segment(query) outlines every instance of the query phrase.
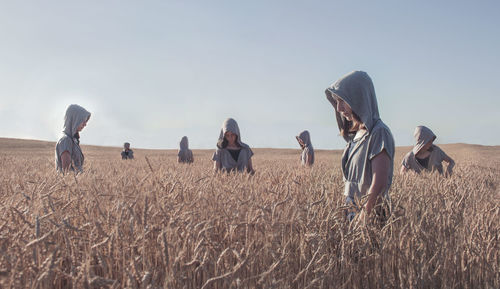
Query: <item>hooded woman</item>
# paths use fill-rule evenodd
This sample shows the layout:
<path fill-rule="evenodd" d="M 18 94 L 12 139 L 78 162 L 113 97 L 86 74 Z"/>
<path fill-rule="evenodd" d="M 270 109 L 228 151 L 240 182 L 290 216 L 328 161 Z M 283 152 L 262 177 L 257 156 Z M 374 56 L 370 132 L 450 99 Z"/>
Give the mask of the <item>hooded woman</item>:
<path fill-rule="evenodd" d="M 178 163 L 192 163 L 194 160 L 192 151 L 189 149 L 189 145 L 187 136 L 183 136 L 180 142 L 180 148 L 178 154 Z"/>
<path fill-rule="evenodd" d="M 125 142 L 123 146 L 124 148 L 121 154 L 122 159 L 126 160 L 129 159 L 134 159 L 133 150 L 130 149 L 130 143 L 126 142 Z"/>
<path fill-rule="evenodd" d="M 80 137 L 79 132 L 86 126 L 91 114 L 81 106 L 72 103 L 67 109 L 65 114 L 63 134 L 56 144 L 55 151 L 55 159 L 57 171 L 65 173 L 69 170 L 79 172 L 83 171 L 84 156 L 79 144 L 80 142 Z"/>
<path fill-rule="evenodd" d="M 310 136 L 309 132 L 306 129 L 299 134 L 296 138 L 302 150 L 301 159 L 301 164 L 304 166 L 312 166 L 314 162 L 314 151 L 313 147 L 311 143 Z"/>
<path fill-rule="evenodd" d="M 233 118 L 229 118 L 224 121 L 222 126 L 217 144 L 217 151 L 213 154 L 214 168 L 217 171 L 221 170 L 229 172 L 235 170 L 241 172 L 246 171 L 252 174 L 254 173 L 251 158 L 253 153 L 249 146 L 241 141 L 241 134 L 237 123 Z"/>
<path fill-rule="evenodd" d="M 428 128 L 424 126 L 417 126 L 414 132 L 414 136 L 416 143 L 412 150 L 406 154 L 402 162 L 400 173 L 404 173 L 407 171 L 413 171 L 417 173 L 424 171 L 437 171 L 441 174 L 443 174 L 443 167 L 442 162 L 444 161 L 448 163 L 447 169 L 444 176 L 451 176 L 453 167 L 454 167 L 455 163 L 448 155 L 432 142 L 436 139 L 436 135 Z"/>
<path fill-rule="evenodd" d="M 394 140 L 390 130 L 382 121 L 379 116 L 377 101 L 373 83 L 367 73 L 360 71 L 354 71 L 339 79 L 325 91 L 327 98 L 334 108 L 338 126 L 341 134 L 347 143 L 342 157 L 341 166 L 345 184 L 344 191 L 347 205 L 358 207 L 362 205 L 358 200 L 364 196 L 368 196 L 361 215 L 370 214 L 375 205 L 382 201 L 389 199 L 388 192 L 392 182 L 393 170 L 393 163 L 395 148 Z M 356 212 L 350 211 L 347 216 L 349 220 L 353 219 Z M 377 214 L 382 213 L 377 210 Z"/>

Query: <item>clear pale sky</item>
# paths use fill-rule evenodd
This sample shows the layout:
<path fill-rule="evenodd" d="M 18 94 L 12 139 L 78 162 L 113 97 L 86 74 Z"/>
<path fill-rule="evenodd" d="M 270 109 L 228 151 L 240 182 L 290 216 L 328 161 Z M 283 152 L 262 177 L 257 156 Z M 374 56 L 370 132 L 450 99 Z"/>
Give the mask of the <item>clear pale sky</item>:
<path fill-rule="evenodd" d="M 93 114 L 81 136 L 82 144 L 120 146 L 127 140 L 136 148 L 177 148 L 182 136 L 188 135 L 191 148 L 214 148 L 224 119 L 231 116 L 238 121 L 244 142 L 253 147 L 299 147 L 294 136 L 308 128 L 314 147 L 324 149 L 341 149 L 346 144 L 339 134 L 333 110 L 324 93 L 326 87 L 343 75 L 353 70 L 365 70 L 371 77 L 375 86 L 381 118 L 392 130 L 397 146 L 412 145 L 415 125 L 427 125 L 438 135 L 437 144 L 462 142 L 490 145 L 500 145 L 499 109 L 500 105 L 500 1 L 96 1 L 0 1 L 0 136 L 56 141 L 62 129 L 64 113 L 68 104 L 79 103 Z"/>

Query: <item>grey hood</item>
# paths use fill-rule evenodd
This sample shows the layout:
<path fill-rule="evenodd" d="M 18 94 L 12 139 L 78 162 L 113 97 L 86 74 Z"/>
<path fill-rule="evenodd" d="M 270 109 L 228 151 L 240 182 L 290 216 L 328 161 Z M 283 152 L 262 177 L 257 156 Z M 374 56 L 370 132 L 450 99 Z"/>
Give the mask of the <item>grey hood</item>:
<path fill-rule="evenodd" d="M 87 110 L 80 106 L 75 104 L 72 104 L 67 108 L 64 120 L 64 125 L 63 132 L 67 135 L 73 138 L 77 131 L 78 126 L 90 118 L 90 114 Z"/>
<path fill-rule="evenodd" d="M 305 147 L 307 147 L 311 148 L 312 146 L 312 145 L 309 132 L 307 130 L 303 130 L 297 137 L 298 138 L 300 138 L 304 144 Z"/>
<path fill-rule="evenodd" d="M 180 144 L 180 149 L 181 151 L 188 150 L 189 148 L 188 140 L 187 136 L 183 136 L 181 140 L 179 146 Z"/>
<path fill-rule="evenodd" d="M 414 132 L 414 136 L 416 144 L 414 146 L 412 150 L 415 155 L 425 146 L 428 142 L 433 141 L 436 139 L 436 135 L 428 128 L 424 126 L 417 126 Z"/>
<path fill-rule="evenodd" d="M 223 122 L 219 137 L 219 141 L 222 141 L 226 132 L 229 131 L 237 135 L 238 137 L 237 141 L 240 146 L 244 146 L 245 145 L 242 141 L 242 140 L 239 128 L 237 122 L 233 119 L 232 118 L 228 118 Z"/>
<path fill-rule="evenodd" d="M 360 71 L 354 71 L 342 77 L 329 87 L 325 91 L 327 98 L 334 107 L 339 130 L 343 128 L 343 124 L 348 121 L 337 111 L 337 104 L 334 97 L 334 94 L 345 101 L 360 118 L 368 131 L 370 132 L 380 118 L 378 108 L 376 96 L 373 84 L 371 79 L 366 72 Z M 353 136 L 345 140 L 349 141 Z"/>

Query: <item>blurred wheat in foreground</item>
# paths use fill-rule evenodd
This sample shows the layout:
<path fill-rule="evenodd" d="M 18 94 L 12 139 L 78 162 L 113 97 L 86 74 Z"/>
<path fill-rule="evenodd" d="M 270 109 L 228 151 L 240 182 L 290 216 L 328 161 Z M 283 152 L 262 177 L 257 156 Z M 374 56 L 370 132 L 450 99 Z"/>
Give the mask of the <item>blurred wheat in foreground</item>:
<path fill-rule="evenodd" d="M 85 173 L 79 176 L 57 176 L 54 172 L 52 143 L 0 139 L 0 284 L 2 288 L 500 288 L 499 234 L 500 230 L 499 185 L 500 148 L 463 145 L 442 146 L 457 162 L 454 174 L 449 180 L 429 173 L 420 177 L 395 175 L 391 192 L 393 212 L 387 224 L 381 228 L 372 225 L 355 227 L 343 221 L 343 184 L 339 167 L 340 152 L 319 151 L 313 170 L 298 167 L 299 150 L 255 150 L 254 165 L 257 172 L 252 178 L 246 174 L 212 175 L 211 151 L 194 151 L 196 162 L 192 165 L 177 165 L 174 151 L 136 150 L 136 161 L 122 161 L 116 148 L 83 147 L 86 156 Z M 395 167 L 398 169 L 404 148 L 397 151 Z"/>

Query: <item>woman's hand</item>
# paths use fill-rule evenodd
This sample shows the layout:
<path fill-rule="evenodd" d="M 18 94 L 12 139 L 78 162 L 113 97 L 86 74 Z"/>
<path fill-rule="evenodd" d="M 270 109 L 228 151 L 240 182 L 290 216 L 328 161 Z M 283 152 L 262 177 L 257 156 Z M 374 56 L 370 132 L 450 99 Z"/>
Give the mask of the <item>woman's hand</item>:
<path fill-rule="evenodd" d="M 214 161 L 214 171 L 216 172 L 222 169 L 222 165 L 220 161 Z"/>

